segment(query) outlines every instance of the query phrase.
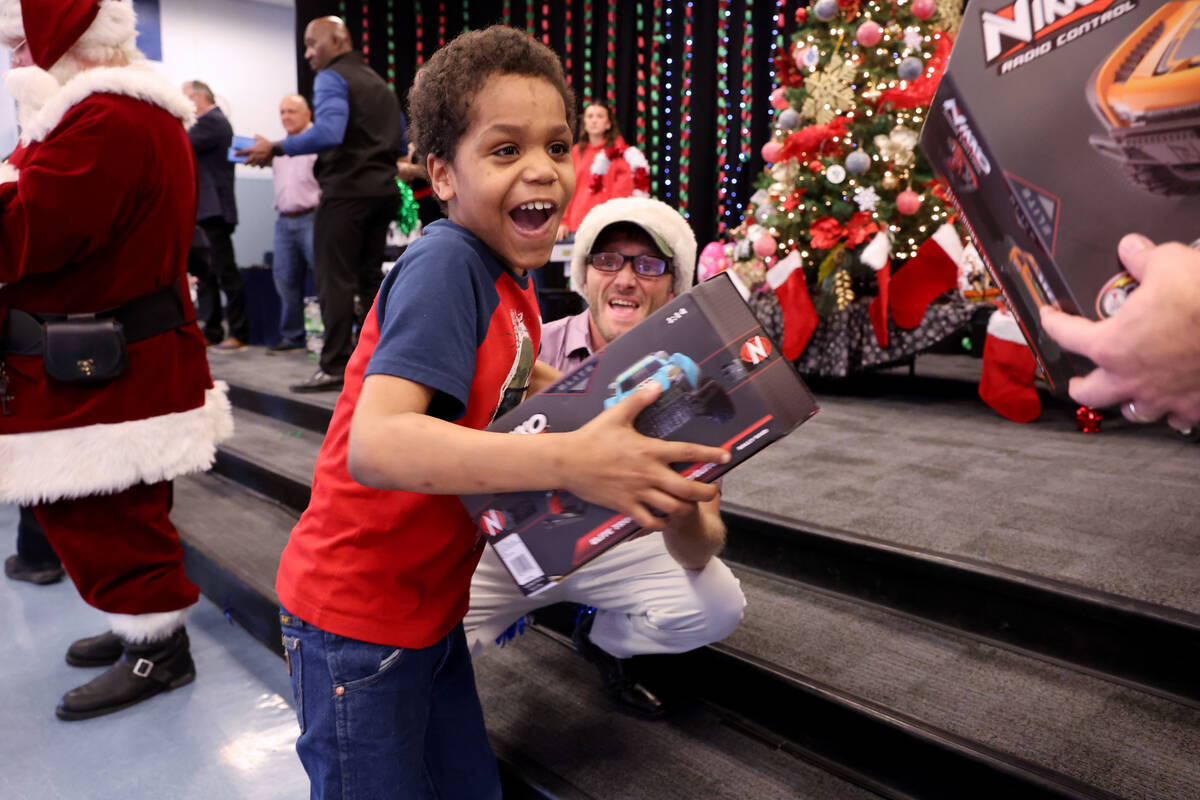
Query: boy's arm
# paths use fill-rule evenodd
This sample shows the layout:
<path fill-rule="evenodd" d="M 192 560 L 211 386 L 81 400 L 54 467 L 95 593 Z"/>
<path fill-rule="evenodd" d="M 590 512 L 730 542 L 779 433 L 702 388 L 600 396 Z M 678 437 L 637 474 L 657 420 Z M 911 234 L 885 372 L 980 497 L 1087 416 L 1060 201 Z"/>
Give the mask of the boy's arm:
<path fill-rule="evenodd" d="M 726 529 L 719 512 L 720 498 L 719 486 L 717 496 L 710 500 L 688 505 L 682 511 L 672 515 L 663 533 L 664 543 L 668 552 L 683 568 L 696 570 L 704 568 L 712 557 L 716 556 L 725 546 Z"/>
<path fill-rule="evenodd" d="M 383 374 L 368 375 L 351 424 L 347 465 L 352 479 L 374 488 L 438 494 L 468 494 L 566 489 L 585 500 L 629 515 L 643 528 L 658 530 L 667 522 L 651 513 L 651 508 L 670 514 L 684 510 L 687 504 L 710 500 L 717 496 L 717 487 L 683 478 L 669 466 L 677 462 L 728 462 L 729 454 L 722 449 L 687 443 L 662 441 L 640 435 L 632 427 L 633 418 L 658 397 L 658 386 L 636 392 L 574 432 L 531 435 L 516 435 L 475 430 L 426 415 L 435 391 L 412 381 Z"/>

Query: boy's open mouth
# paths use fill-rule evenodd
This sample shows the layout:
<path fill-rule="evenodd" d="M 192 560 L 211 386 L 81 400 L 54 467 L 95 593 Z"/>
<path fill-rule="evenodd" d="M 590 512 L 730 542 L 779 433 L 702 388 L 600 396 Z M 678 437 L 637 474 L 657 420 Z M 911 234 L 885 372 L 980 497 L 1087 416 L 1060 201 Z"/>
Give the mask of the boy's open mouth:
<path fill-rule="evenodd" d="M 529 235 L 537 234 L 556 213 L 556 205 L 550 201 L 535 200 L 522 204 L 508 213 L 519 232 Z"/>

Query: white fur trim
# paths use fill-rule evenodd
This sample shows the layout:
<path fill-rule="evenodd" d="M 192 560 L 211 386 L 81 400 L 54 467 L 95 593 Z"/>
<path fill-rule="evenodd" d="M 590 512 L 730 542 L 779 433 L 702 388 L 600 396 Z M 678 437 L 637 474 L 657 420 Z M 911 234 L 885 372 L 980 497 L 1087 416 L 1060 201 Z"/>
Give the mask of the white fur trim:
<path fill-rule="evenodd" d="M 590 173 L 596 175 L 603 175 L 607 174 L 611 163 L 606 151 L 602 149 L 593 160 L 592 165 L 590 169 Z"/>
<path fill-rule="evenodd" d="M 20 42 L 25 36 L 19 0 L 0 0 L 0 43 L 14 45 Z"/>
<path fill-rule="evenodd" d="M 17 181 L 19 177 L 19 170 L 11 165 L 8 161 L 0 163 L 0 184 Z"/>
<path fill-rule="evenodd" d="M 691 288 L 696 268 L 697 244 L 693 231 L 681 214 L 665 203 L 645 196 L 613 199 L 592 208 L 581 222 L 574 239 L 571 266 L 571 289 L 582 296 L 586 273 L 586 258 L 600 232 L 609 225 L 619 222 L 630 222 L 652 233 L 663 240 L 672 251 L 675 270 L 673 290 L 677 296 Z"/>
<path fill-rule="evenodd" d="M 772 290 L 776 290 L 785 283 L 795 270 L 802 268 L 803 264 L 800 254 L 797 250 L 793 250 L 784 258 L 766 272 L 765 277 L 766 281 Z"/>
<path fill-rule="evenodd" d="M 0 502 L 30 505 L 97 494 L 118 492 L 140 483 L 154 483 L 209 469 L 214 462 L 217 444 L 232 435 L 233 421 L 226 383 L 218 381 L 213 389 L 207 391 L 205 404 L 199 408 L 133 421 L 0 436 Z"/>
<path fill-rule="evenodd" d="M 891 251 L 891 236 L 885 231 L 881 231 L 875 235 L 869 244 L 864 247 L 860 255 L 860 261 L 870 266 L 873 270 L 878 271 L 888 265 Z"/>
<path fill-rule="evenodd" d="M 144 60 L 122 67 L 106 67 L 83 70 L 72 78 L 56 93 L 47 100 L 22 133 L 21 142 L 26 145 L 43 139 L 58 125 L 69 110 L 92 94 L 111 93 L 132 97 L 162 108 L 180 120 L 184 127 L 189 127 L 195 122 L 195 108 L 180 90 L 160 75 Z"/>
<path fill-rule="evenodd" d="M 961 266 L 964 253 L 964 246 L 953 225 L 948 223 L 943 223 L 931 237 L 957 265 Z"/>
<path fill-rule="evenodd" d="M 112 631 L 125 640 L 135 643 L 153 642 L 167 638 L 184 625 L 189 612 L 193 605 L 180 610 L 165 612 L 156 612 L 141 614 L 126 614 L 105 612 Z"/>
<path fill-rule="evenodd" d="M 1023 345 L 1027 345 L 1026 340 L 1015 317 L 1009 312 L 998 308 L 989 318 L 987 329 L 987 336 L 994 337 L 998 339 Z"/>

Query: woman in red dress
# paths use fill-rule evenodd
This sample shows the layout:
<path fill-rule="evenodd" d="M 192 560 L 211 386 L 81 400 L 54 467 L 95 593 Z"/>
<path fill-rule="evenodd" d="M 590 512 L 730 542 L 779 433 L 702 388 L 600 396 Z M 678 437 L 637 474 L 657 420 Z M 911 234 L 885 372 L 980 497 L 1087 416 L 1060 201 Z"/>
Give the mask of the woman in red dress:
<path fill-rule="evenodd" d="M 558 238 L 562 239 L 575 232 L 585 216 L 593 207 L 611 199 L 637 195 L 648 196 L 649 182 L 648 165 L 640 151 L 627 145 L 620 134 L 615 116 L 610 109 L 601 103 L 593 102 L 585 107 L 582 124 L 572 154 L 576 175 L 576 189 L 559 229 Z"/>

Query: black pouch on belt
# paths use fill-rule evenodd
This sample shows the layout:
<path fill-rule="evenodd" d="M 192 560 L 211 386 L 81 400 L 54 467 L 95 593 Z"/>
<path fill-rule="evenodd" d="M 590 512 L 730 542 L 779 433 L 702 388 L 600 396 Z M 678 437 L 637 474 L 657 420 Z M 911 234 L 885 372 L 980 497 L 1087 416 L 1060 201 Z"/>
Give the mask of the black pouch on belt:
<path fill-rule="evenodd" d="M 69 318 L 44 322 L 43 353 L 44 368 L 49 376 L 59 381 L 85 383 L 106 381 L 121 375 L 127 366 L 127 350 L 125 334 L 120 323 L 110 318 Z"/>

